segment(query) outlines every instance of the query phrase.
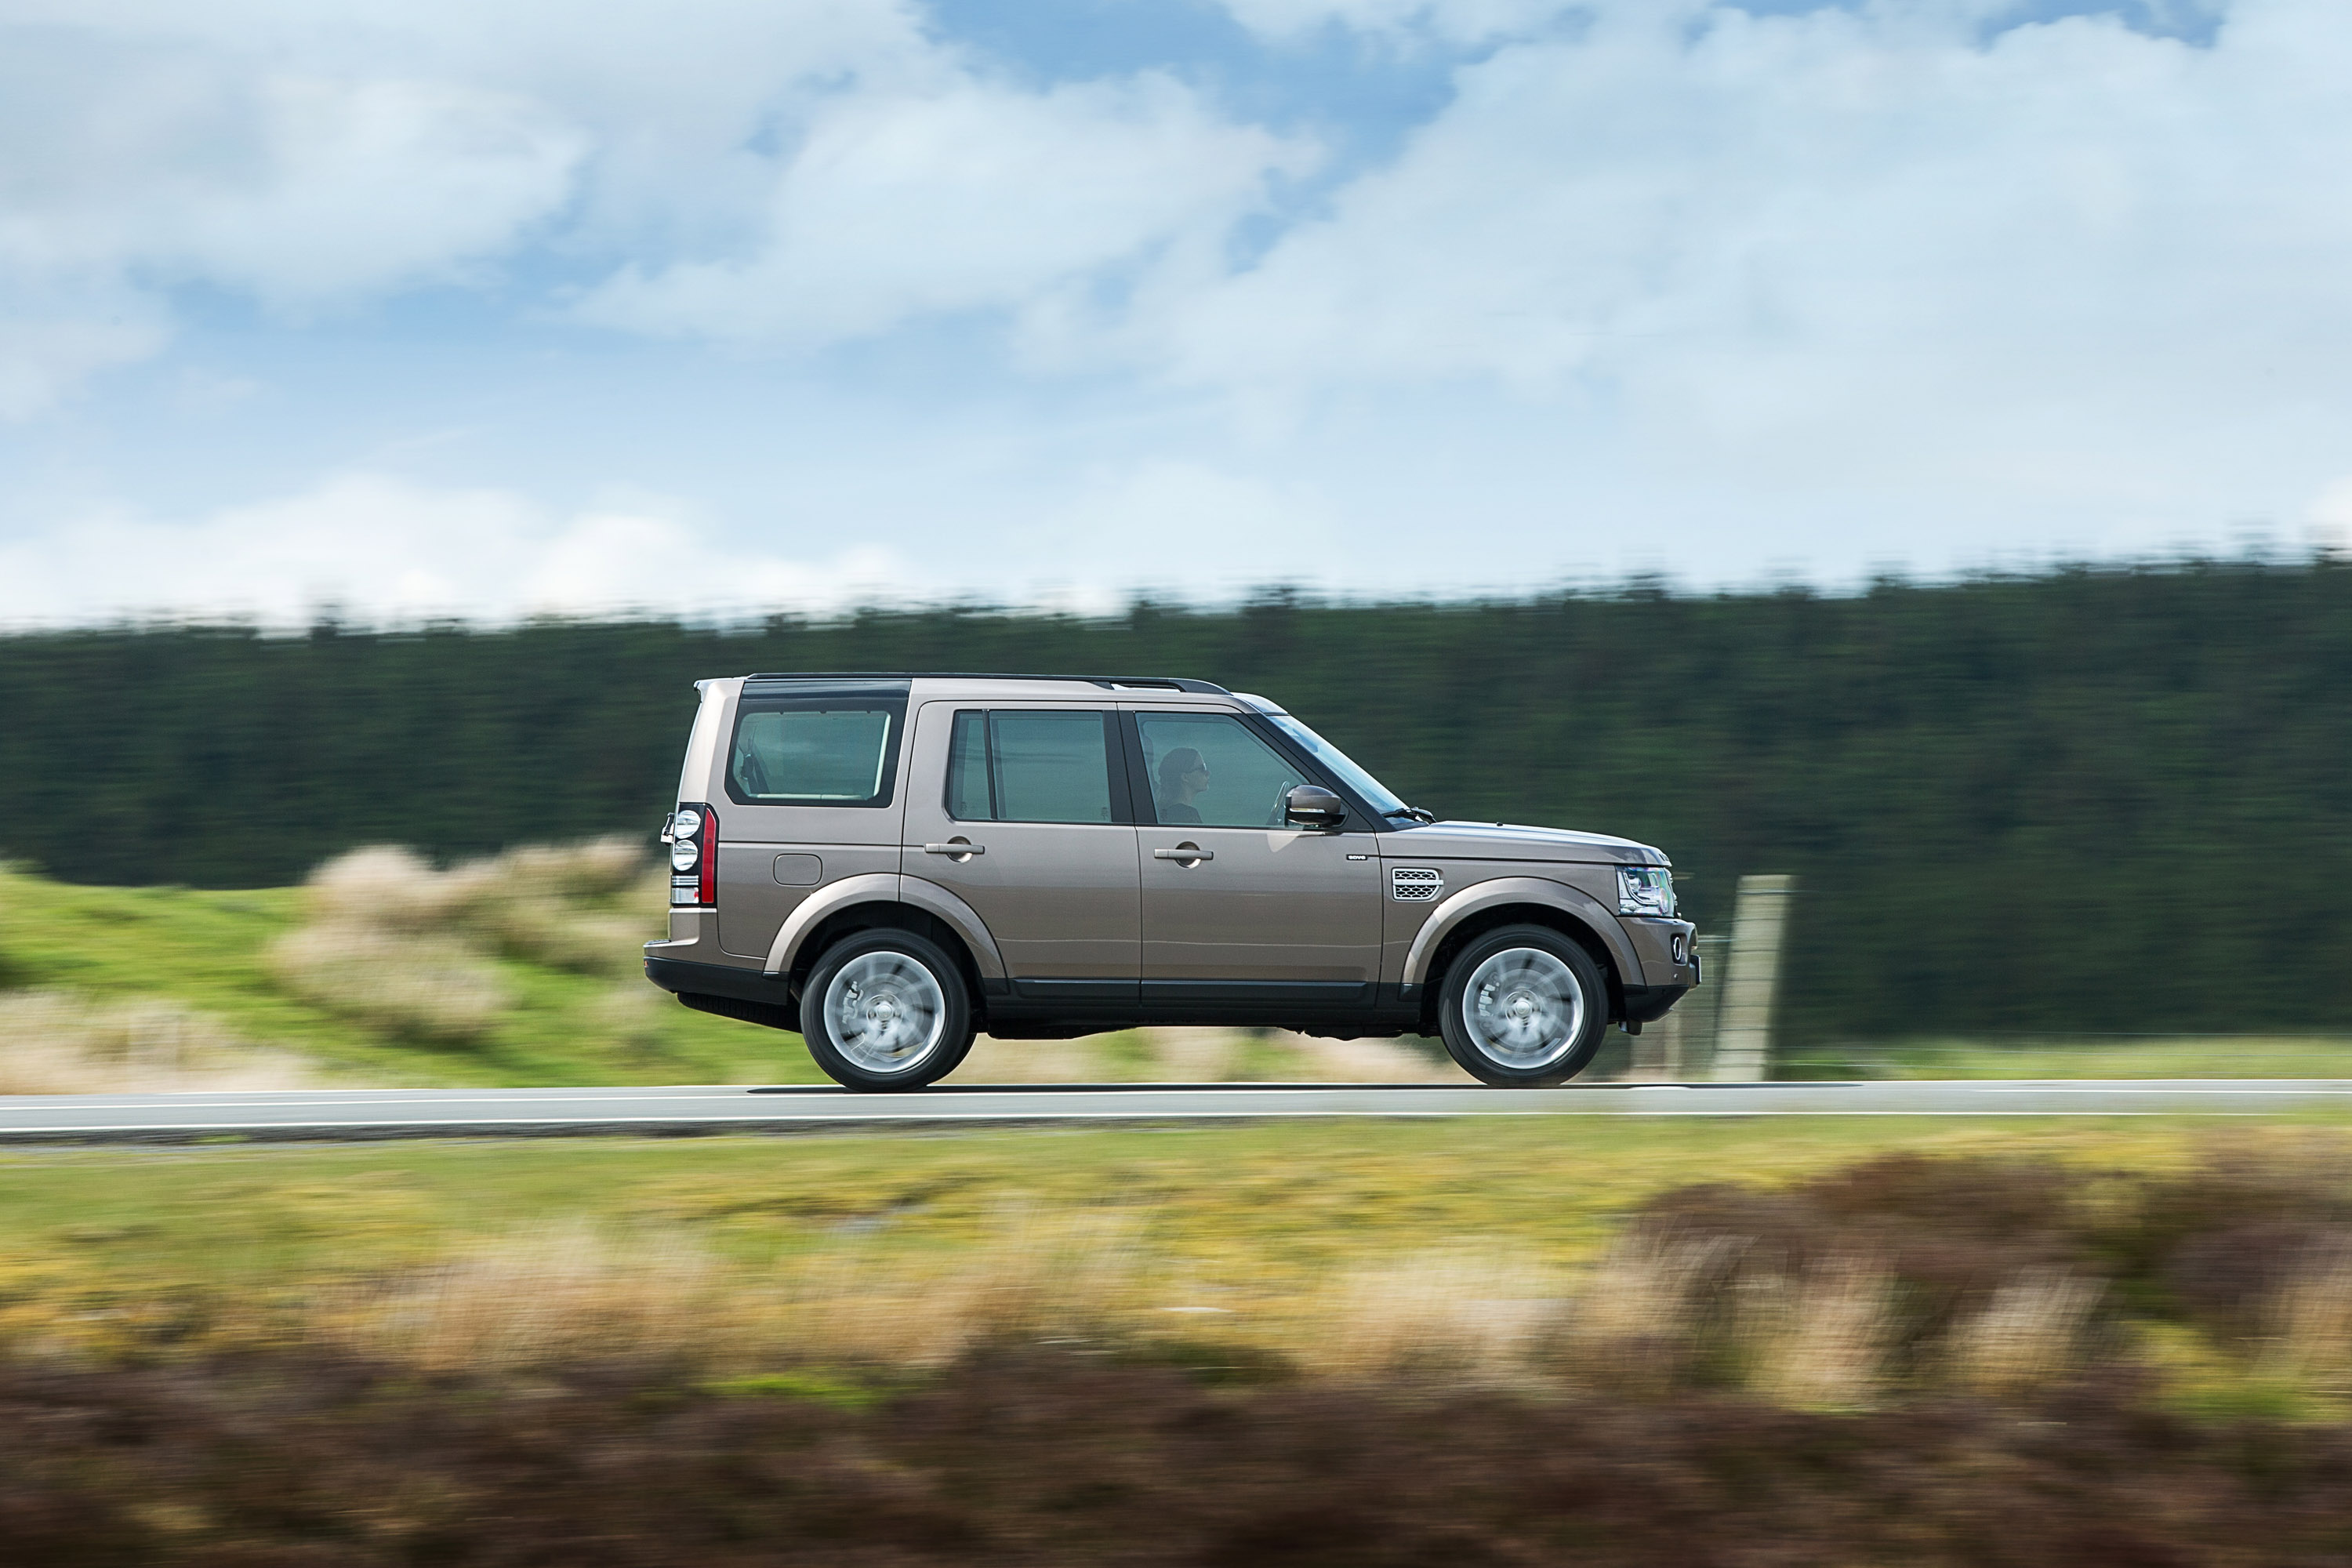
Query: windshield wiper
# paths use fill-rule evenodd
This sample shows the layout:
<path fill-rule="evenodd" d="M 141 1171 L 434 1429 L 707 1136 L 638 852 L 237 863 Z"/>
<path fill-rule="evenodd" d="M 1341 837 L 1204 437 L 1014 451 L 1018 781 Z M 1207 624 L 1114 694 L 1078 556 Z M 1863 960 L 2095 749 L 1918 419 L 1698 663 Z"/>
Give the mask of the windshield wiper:
<path fill-rule="evenodd" d="M 1425 824 L 1433 824 L 1437 819 L 1433 813 L 1423 808 L 1407 805 L 1400 809 L 1387 812 L 1385 816 L 1391 818 L 1402 817 Z"/>

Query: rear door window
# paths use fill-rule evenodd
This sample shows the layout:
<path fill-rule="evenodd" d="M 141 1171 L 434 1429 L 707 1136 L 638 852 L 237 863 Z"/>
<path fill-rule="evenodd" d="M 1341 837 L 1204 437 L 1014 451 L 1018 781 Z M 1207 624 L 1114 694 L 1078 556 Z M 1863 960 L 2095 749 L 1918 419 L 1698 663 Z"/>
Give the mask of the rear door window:
<path fill-rule="evenodd" d="M 1081 710 L 964 710 L 956 713 L 949 767 L 947 813 L 958 820 L 1107 825 L 1115 820 L 1111 771 L 1113 746 L 1110 713 Z"/>

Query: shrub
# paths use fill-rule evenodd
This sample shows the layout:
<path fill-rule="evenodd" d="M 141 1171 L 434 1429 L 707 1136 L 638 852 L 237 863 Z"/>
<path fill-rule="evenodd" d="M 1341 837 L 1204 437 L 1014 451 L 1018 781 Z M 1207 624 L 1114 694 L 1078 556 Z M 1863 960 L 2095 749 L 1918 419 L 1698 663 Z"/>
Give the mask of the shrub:
<path fill-rule="evenodd" d="M 509 990 L 496 971 L 457 943 L 445 939 L 399 935 L 357 924 L 341 923 L 304 927 L 276 941 L 266 955 L 270 974 L 289 993 L 390 1035 L 448 1043 L 471 1042 L 488 1032 L 510 1003 Z"/>
<path fill-rule="evenodd" d="M 647 873 L 647 858 L 631 839 L 605 838 L 569 847 L 527 847 L 440 871 L 404 847 L 375 847 L 352 851 L 320 866 L 306 885 L 310 924 L 278 941 L 268 954 L 269 970 L 287 991 L 390 1034 L 449 1043 L 475 1041 L 492 1028 L 509 1004 L 509 987 L 480 953 L 486 947 L 508 956 L 584 973 L 622 975 L 634 973 L 649 921 L 599 904 L 627 891 L 650 909 L 666 907 Z M 643 1046 L 656 1033 L 622 1002 L 603 1005 L 625 1045 Z"/>
<path fill-rule="evenodd" d="M 17 1095 L 188 1091 L 208 1089 L 271 1089 L 299 1087 L 310 1077 L 299 1060 L 254 1048 L 208 1016 L 158 998 L 104 1004 L 60 992 L 31 992 L 0 996 L 0 1093 Z"/>

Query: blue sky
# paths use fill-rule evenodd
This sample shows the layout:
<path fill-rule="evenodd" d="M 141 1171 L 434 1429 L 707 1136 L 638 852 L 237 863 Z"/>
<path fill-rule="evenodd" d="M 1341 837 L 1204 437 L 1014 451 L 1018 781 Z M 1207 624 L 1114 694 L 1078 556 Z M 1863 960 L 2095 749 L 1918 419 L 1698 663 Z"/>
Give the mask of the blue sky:
<path fill-rule="evenodd" d="M 1523 592 L 1656 572 L 1698 587 L 2211 550 L 2344 542 L 2352 510 L 2352 10 L 2336 0 L 1554 4 L 1548 0 L 677 0 L 582 10 L 544 1 L 0 0 L 0 623 L 181 613 L 299 621 L 323 605 L 388 623 L 448 614 L 825 612 L 873 599 L 1113 608 L 1136 593 L 1212 603 L 1277 581 L 1349 595 Z"/>

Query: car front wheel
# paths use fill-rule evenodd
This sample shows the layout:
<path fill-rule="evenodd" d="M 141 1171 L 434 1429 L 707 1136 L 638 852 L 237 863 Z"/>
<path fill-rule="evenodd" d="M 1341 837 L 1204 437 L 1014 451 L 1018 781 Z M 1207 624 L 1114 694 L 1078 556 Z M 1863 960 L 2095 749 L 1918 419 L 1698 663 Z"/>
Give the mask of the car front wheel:
<path fill-rule="evenodd" d="M 1584 1068 L 1598 1050 L 1607 1024 L 1608 990 L 1599 966 L 1582 947 L 1547 927 L 1514 924 L 1483 934 L 1457 954 L 1447 970 L 1439 1004 L 1442 1037 L 1448 1052 L 1463 1068 L 1491 1087 L 1544 1088 L 1564 1082 Z"/>
<path fill-rule="evenodd" d="M 971 1047 L 974 1036 L 970 998 L 960 967 L 936 943 L 909 931 L 879 928 L 853 933 L 825 952 L 809 976 L 802 994 L 801 1019 L 803 1037 L 818 1066 L 845 1088 L 869 1091 L 908 1090 L 925 1087 L 953 1070 Z"/>

